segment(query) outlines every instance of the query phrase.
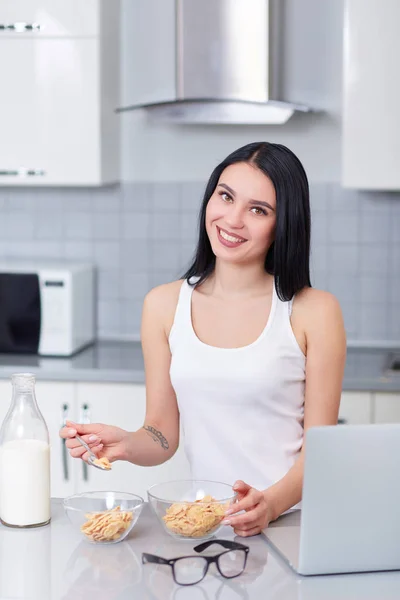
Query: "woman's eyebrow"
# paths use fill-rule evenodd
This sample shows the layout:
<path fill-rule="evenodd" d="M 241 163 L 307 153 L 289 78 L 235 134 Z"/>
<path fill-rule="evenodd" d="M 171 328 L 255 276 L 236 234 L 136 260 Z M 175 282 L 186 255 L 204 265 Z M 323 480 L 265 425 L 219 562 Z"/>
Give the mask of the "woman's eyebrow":
<path fill-rule="evenodd" d="M 264 206 L 268 208 L 273 211 L 274 211 L 274 208 L 268 203 L 264 201 L 254 200 L 253 199 L 248 202 L 255 205 L 259 205 Z"/>
<path fill-rule="evenodd" d="M 250 199 L 249 203 L 257 205 L 265 206 L 266 207 L 273 211 L 274 211 L 274 208 L 268 203 L 264 201 L 254 200 L 256 199 Z M 218 186 L 220 186 L 224 188 L 230 193 L 234 196 L 236 195 L 234 190 L 228 186 L 229 185 L 223 183 L 219 183 Z"/>
<path fill-rule="evenodd" d="M 218 186 L 220 186 L 224 188 L 234 196 L 235 196 L 235 191 L 227 185 L 223 183 L 218 183 Z"/>

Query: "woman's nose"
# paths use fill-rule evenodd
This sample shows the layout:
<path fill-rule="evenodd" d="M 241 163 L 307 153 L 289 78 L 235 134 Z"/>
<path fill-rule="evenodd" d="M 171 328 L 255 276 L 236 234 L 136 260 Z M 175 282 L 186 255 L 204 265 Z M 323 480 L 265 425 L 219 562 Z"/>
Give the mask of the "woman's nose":
<path fill-rule="evenodd" d="M 225 220 L 227 224 L 228 225 L 233 228 L 242 228 L 244 224 L 243 221 L 243 212 L 240 207 L 231 207 L 231 209 L 229 210 L 225 216 Z"/>

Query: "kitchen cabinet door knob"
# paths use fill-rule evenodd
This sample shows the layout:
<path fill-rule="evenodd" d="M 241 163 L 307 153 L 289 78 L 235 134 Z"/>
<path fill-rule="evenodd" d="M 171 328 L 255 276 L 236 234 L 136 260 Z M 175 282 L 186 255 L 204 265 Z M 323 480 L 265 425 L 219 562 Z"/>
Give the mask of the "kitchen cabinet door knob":
<path fill-rule="evenodd" d="M 13 23 L 0 23 L 0 31 L 10 31 L 18 33 L 21 33 L 33 31 L 39 31 L 43 29 L 43 26 L 40 24 L 35 22 L 31 23 L 19 22 Z"/>
<path fill-rule="evenodd" d="M 68 455 L 66 444 L 66 439 L 61 438 L 62 452 L 62 465 L 64 480 L 67 481 L 69 480 Z M 62 413 L 61 426 L 64 427 L 68 418 L 68 414 L 69 408 L 68 404 L 63 404 L 62 409 Z"/>

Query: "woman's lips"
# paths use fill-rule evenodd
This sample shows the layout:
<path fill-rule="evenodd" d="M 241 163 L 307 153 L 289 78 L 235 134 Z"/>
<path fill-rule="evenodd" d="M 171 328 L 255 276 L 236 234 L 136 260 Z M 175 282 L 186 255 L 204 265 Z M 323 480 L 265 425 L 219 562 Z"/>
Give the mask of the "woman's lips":
<path fill-rule="evenodd" d="M 217 226 L 218 240 L 219 238 L 220 243 L 226 247 L 233 248 L 238 247 L 247 241 L 246 239 L 230 234 L 226 231 Z"/>

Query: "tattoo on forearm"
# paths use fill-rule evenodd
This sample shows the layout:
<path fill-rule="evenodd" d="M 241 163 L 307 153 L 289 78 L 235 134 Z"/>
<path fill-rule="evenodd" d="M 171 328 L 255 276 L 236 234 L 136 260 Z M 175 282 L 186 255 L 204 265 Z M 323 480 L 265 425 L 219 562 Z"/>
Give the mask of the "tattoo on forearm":
<path fill-rule="evenodd" d="M 169 449 L 169 445 L 167 440 L 160 431 L 151 426 L 143 426 L 143 428 L 152 438 L 154 442 L 158 442 L 164 450 L 168 450 Z"/>

